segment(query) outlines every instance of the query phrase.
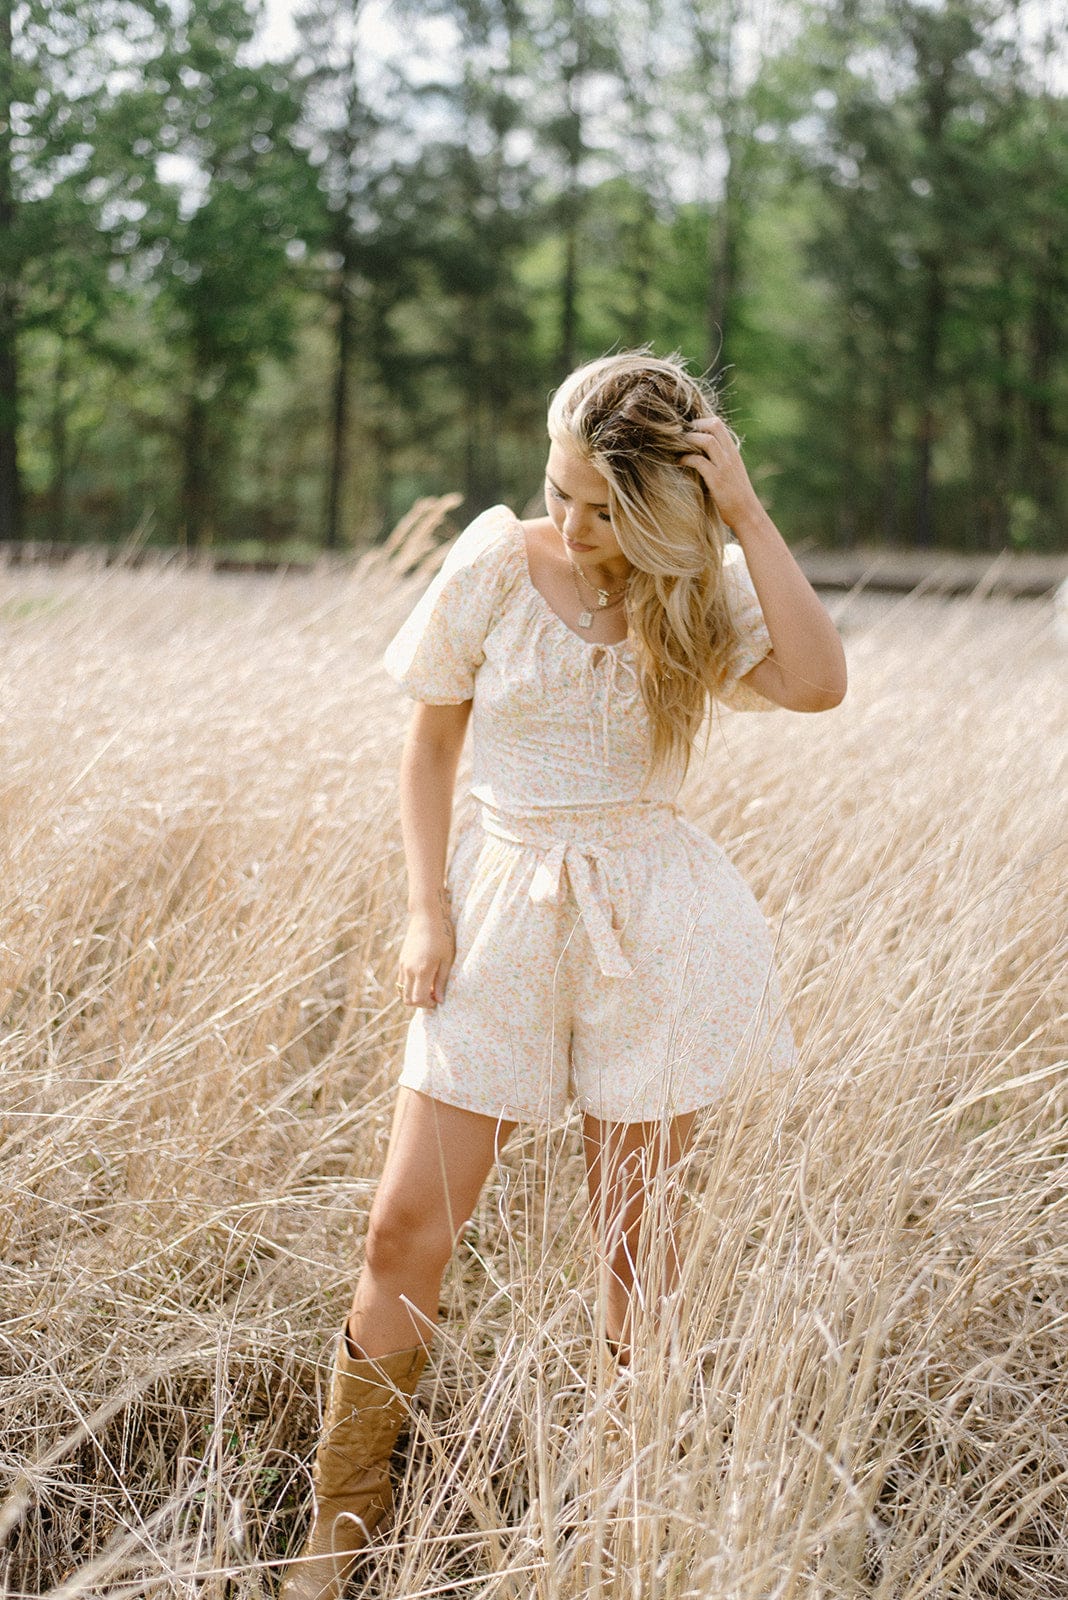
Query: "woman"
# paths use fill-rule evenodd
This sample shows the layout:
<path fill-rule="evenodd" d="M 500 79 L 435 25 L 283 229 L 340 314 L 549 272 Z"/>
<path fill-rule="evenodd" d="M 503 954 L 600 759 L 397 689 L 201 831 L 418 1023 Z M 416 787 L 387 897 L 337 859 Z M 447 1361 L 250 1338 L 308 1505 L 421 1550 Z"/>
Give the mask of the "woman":
<path fill-rule="evenodd" d="M 386 668 L 417 702 L 402 756 L 399 800 L 410 896 L 396 990 L 413 1009 L 389 1150 L 370 1216 L 364 1267 L 339 1347 L 324 1433 L 315 1465 L 316 1513 L 303 1559 L 290 1568 L 284 1600 L 336 1600 L 356 1554 L 392 1504 L 387 1463 L 432 1339 L 442 1274 L 500 1148 L 521 1120 L 558 1118 L 571 1098 L 581 1106 L 591 1211 L 602 1264 L 604 1329 L 620 1360 L 627 1360 L 639 1230 L 652 1176 L 682 1155 L 698 1110 L 715 1101 L 731 1066 L 754 1049 L 771 1070 L 794 1059 L 766 925 L 753 895 L 718 845 L 678 814 L 674 801 L 710 700 L 745 709 L 825 710 L 841 703 L 847 685 L 844 651 L 834 626 L 754 492 L 732 434 L 681 362 L 638 351 L 607 357 L 573 372 L 551 402 L 545 490 L 548 516 L 523 523 L 504 505 L 482 514 L 456 539 L 435 579 L 386 651 Z M 473 705 L 475 818 L 461 830 L 445 871 L 456 769 Z M 678 1266 L 670 1249 L 654 1294 L 670 1290 Z"/>

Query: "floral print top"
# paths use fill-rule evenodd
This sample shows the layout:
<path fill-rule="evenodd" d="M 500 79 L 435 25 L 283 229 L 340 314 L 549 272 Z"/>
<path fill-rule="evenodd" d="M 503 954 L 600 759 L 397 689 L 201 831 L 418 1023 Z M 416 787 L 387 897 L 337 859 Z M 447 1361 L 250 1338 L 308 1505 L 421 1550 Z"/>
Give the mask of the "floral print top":
<path fill-rule="evenodd" d="M 649 768 L 649 721 L 640 692 L 631 639 L 609 645 L 584 640 L 554 611 L 531 580 L 522 525 L 507 505 L 497 505 L 482 513 L 456 538 L 435 578 L 385 650 L 385 669 L 415 701 L 445 705 L 473 699 L 472 795 L 486 804 L 507 811 L 534 812 L 544 809 L 634 802 L 673 803 L 682 777 L 660 772 L 643 787 Z M 740 545 L 732 543 L 725 549 L 724 574 L 729 604 L 741 638 L 721 700 L 736 710 L 771 710 L 776 704 L 739 681 L 773 646 Z"/>

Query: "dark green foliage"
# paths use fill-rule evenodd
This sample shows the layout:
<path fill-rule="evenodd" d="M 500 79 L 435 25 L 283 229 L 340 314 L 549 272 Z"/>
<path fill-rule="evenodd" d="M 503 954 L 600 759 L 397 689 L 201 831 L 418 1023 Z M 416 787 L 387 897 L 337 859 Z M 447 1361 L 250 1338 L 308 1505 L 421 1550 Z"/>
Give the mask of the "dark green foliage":
<path fill-rule="evenodd" d="M 360 544 L 380 536 L 418 495 L 461 489 L 467 515 L 500 498 L 524 508 L 540 488 L 546 396 L 573 362 L 645 340 L 714 371 L 762 492 L 787 535 L 840 544 L 878 540 L 980 547 L 1063 547 L 1068 448 L 1064 432 L 1068 140 L 1055 39 L 1021 41 L 992 0 L 793 0 L 766 36 L 740 0 L 405 0 L 384 37 L 358 0 L 303 0 L 291 60 L 263 60 L 254 0 L 55 0 L 18 6 L 0 0 L 0 537 L 124 539 L 135 529 L 157 541 Z"/>

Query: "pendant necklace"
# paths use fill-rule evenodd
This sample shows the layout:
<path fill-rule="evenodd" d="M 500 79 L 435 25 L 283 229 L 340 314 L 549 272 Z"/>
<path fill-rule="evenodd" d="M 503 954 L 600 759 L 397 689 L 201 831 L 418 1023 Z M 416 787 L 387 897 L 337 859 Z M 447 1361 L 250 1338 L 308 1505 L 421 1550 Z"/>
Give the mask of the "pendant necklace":
<path fill-rule="evenodd" d="M 611 591 L 598 587 L 585 577 L 574 563 L 569 562 L 577 596 L 581 608 L 577 624 L 584 629 L 590 628 L 594 620 L 594 612 L 584 606 L 582 594 L 579 588 L 579 580 L 585 583 L 587 588 L 597 594 L 597 610 L 613 609 L 622 602 L 626 595 L 629 579 L 617 591 Z"/>

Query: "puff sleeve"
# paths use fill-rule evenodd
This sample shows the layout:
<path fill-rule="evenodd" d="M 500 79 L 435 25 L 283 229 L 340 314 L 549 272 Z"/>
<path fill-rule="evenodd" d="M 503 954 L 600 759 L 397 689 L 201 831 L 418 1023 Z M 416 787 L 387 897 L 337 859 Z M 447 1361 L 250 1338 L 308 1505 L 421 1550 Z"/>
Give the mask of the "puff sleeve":
<path fill-rule="evenodd" d="M 733 542 L 726 545 L 724 550 L 723 573 L 728 602 L 740 639 L 723 685 L 716 698 L 735 711 L 762 711 L 778 709 L 777 703 L 739 680 L 771 651 L 772 644 L 741 544 Z"/>
<path fill-rule="evenodd" d="M 431 704 L 457 704 L 473 698 L 475 674 L 484 659 L 483 642 L 491 626 L 501 589 L 502 571 L 509 530 L 498 506 L 477 517 L 453 542 L 439 570 L 384 652 L 383 663 L 387 672 L 412 699 Z"/>

